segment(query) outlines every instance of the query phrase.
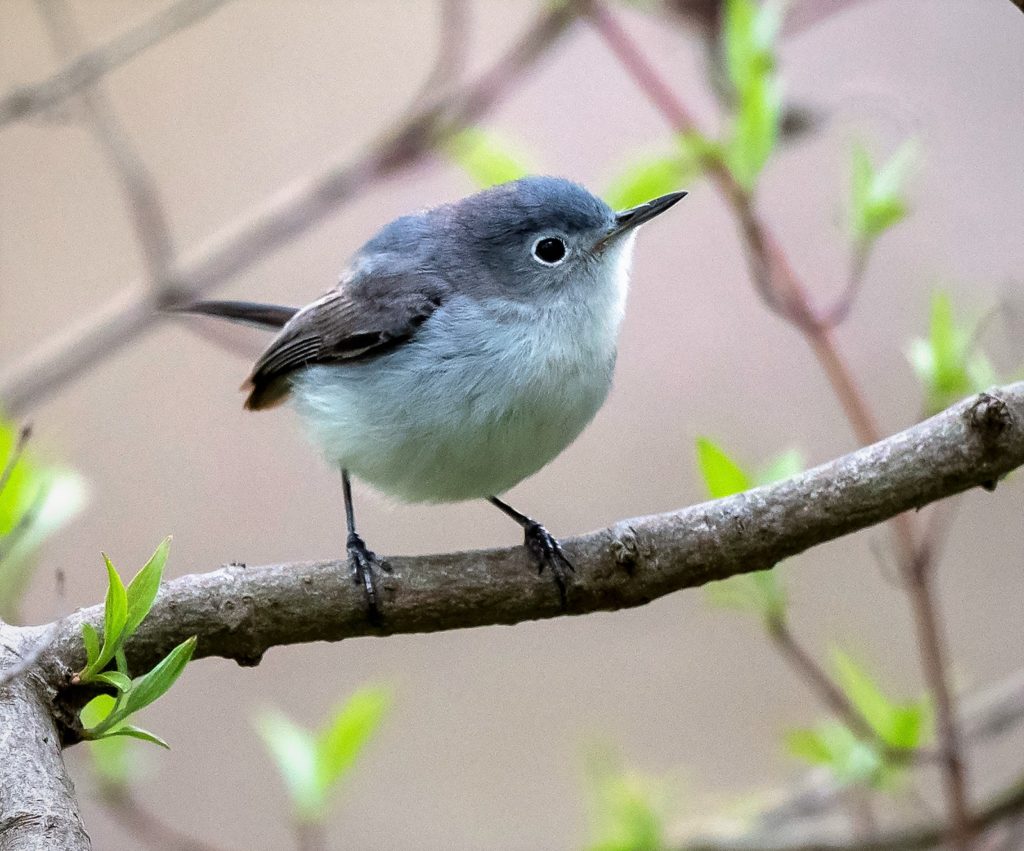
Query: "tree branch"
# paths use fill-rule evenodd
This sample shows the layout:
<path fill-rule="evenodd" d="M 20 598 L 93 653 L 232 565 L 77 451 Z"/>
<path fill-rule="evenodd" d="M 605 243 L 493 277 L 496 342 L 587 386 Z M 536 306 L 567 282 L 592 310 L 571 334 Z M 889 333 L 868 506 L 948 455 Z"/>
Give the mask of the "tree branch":
<path fill-rule="evenodd" d="M 682 843 L 682 851 L 922 851 L 940 847 L 949 830 L 944 824 L 927 824 L 920 826 L 895 830 L 864 839 L 832 835 L 767 842 L 755 838 L 731 840 L 693 840 Z M 969 822 L 972 832 L 981 833 L 1024 809 L 1024 778 L 986 802 Z"/>
<path fill-rule="evenodd" d="M 173 34 L 202 20 L 222 5 L 227 0 L 179 0 L 161 11 L 149 20 L 99 48 L 84 53 L 51 77 L 37 84 L 18 87 L 0 97 L 0 127 L 52 107 L 129 61 L 142 52 Z"/>
<path fill-rule="evenodd" d="M 811 547 L 998 478 L 1024 463 L 1024 381 L 972 397 L 901 433 L 782 482 L 674 512 L 628 520 L 565 542 L 565 550 L 578 568 L 569 590 L 568 613 L 575 614 L 639 606 L 668 593 L 764 568 Z M 361 589 L 351 582 L 345 561 L 326 561 L 254 567 L 232 566 L 167 582 L 127 651 L 133 670 L 147 670 L 185 637 L 199 635 L 196 657 L 221 656 L 254 666 L 268 648 L 278 645 L 370 635 L 436 631 L 559 616 L 559 598 L 549 578 L 537 576 L 521 546 L 495 550 L 387 559 L 391 572 L 382 579 L 384 627 L 370 626 Z M 96 606 L 69 615 L 40 666 L 49 681 L 64 683 L 84 661 L 80 622 L 102 623 L 102 607 Z"/>
<path fill-rule="evenodd" d="M 73 851 L 85 851 L 91 846 L 81 821 L 72 784 L 63 762 L 60 739 L 52 707 L 52 690 L 43 680 L 32 674 L 6 678 L 6 663 L 19 657 L 30 645 L 39 642 L 39 631 L 23 630 L 0 625 L 0 643 L 6 650 L 0 656 L 0 735 L 0 851 L 50 851 L 57 848 Z"/>

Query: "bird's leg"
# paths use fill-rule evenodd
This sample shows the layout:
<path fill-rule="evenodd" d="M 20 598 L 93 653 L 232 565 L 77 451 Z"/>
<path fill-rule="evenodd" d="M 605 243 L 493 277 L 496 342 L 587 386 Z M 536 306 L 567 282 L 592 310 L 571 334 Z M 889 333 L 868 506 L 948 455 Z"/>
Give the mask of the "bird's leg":
<path fill-rule="evenodd" d="M 560 602 L 563 610 L 567 609 L 567 575 L 576 571 L 565 555 L 557 541 L 540 523 L 517 511 L 509 505 L 496 497 L 490 496 L 488 501 L 521 526 L 524 530 L 525 544 L 541 574 L 545 568 L 549 568 L 558 590 Z"/>
<path fill-rule="evenodd" d="M 378 596 L 374 573 L 377 562 L 375 554 L 369 550 L 360 536 L 356 533 L 350 478 L 347 470 L 341 469 L 347 529 L 346 551 L 354 582 L 363 586 L 367 604 L 370 623 L 378 624 L 382 621 L 378 602 Z"/>

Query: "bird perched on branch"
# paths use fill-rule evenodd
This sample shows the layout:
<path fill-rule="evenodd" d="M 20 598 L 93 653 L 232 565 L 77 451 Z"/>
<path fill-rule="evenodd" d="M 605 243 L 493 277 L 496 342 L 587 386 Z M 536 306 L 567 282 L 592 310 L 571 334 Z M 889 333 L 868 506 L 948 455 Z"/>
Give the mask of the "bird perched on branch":
<path fill-rule="evenodd" d="M 371 618 L 382 616 L 374 572 L 379 562 L 355 530 L 350 475 L 404 502 L 439 502 L 485 498 L 522 527 L 526 546 L 539 570 L 552 572 L 564 608 L 571 565 L 552 534 L 498 497 L 552 460 L 580 434 L 602 405 L 610 389 L 636 228 L 673 206 L 686 193 L 676 192 L 618 212 L 577 184 L 553 177 L 528 177 L 392 221 L 358 251 L 336 287 L 304 308 L 228 301 L 203 301 L 175 309 L 279 330 L 243 384 L 248 410 L 265 410 L 290 399 L 314 443 L 341 469 L 348 535 L 346 547 L 354 578 L 364 587 Z"/>

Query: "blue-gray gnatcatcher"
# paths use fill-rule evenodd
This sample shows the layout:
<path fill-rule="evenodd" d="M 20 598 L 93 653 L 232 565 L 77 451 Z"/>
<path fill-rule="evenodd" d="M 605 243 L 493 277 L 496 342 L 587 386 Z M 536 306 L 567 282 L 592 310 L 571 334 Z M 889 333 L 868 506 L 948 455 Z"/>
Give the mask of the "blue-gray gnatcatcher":
<path fill-rule="evenodd" d="M 526 545 L 541 570 L 549 567 L 566 604 L 566 572 L 573 568 L 548 530 L 497 497 L 548 463 L 576 438 L 603 404 L 610 388 L 636 227 L 670 208 L 687 193 L 675 192 L 618 213 L 577 184 L 553 177 L 529 177 L 485 190 L 456 202 L 402 217 L 388 224 L 357 253 L 336 287 L 303 309 L 241 302 L 198 302 L 182 310 L 281 329 L 255 365 L 245 384 L 248 410 L 271 408 L 289 397 L 316 444 L 342 469 L 347 526 L 347 553 L 355 578 L 365 589 L 372 618 L 380 617 L 374 578 L 375 557 L 355 531 L 349 474 L 400 500 L 431 503 L 486 498 L 524 528 Z"/>

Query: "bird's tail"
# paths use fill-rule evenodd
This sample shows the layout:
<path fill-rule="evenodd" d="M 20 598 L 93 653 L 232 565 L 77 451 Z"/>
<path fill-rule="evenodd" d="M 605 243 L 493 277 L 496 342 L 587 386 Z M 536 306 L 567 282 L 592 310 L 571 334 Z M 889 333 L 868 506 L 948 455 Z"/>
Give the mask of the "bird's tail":
<path fill-rule="evenodd" d="M 200 301 L 177 307 L 168 308 L 168 312 L 210 316 L 262 328 L 280 329 L 298 312 L 298 308 L 286 306 L 239 301 Z"/>

